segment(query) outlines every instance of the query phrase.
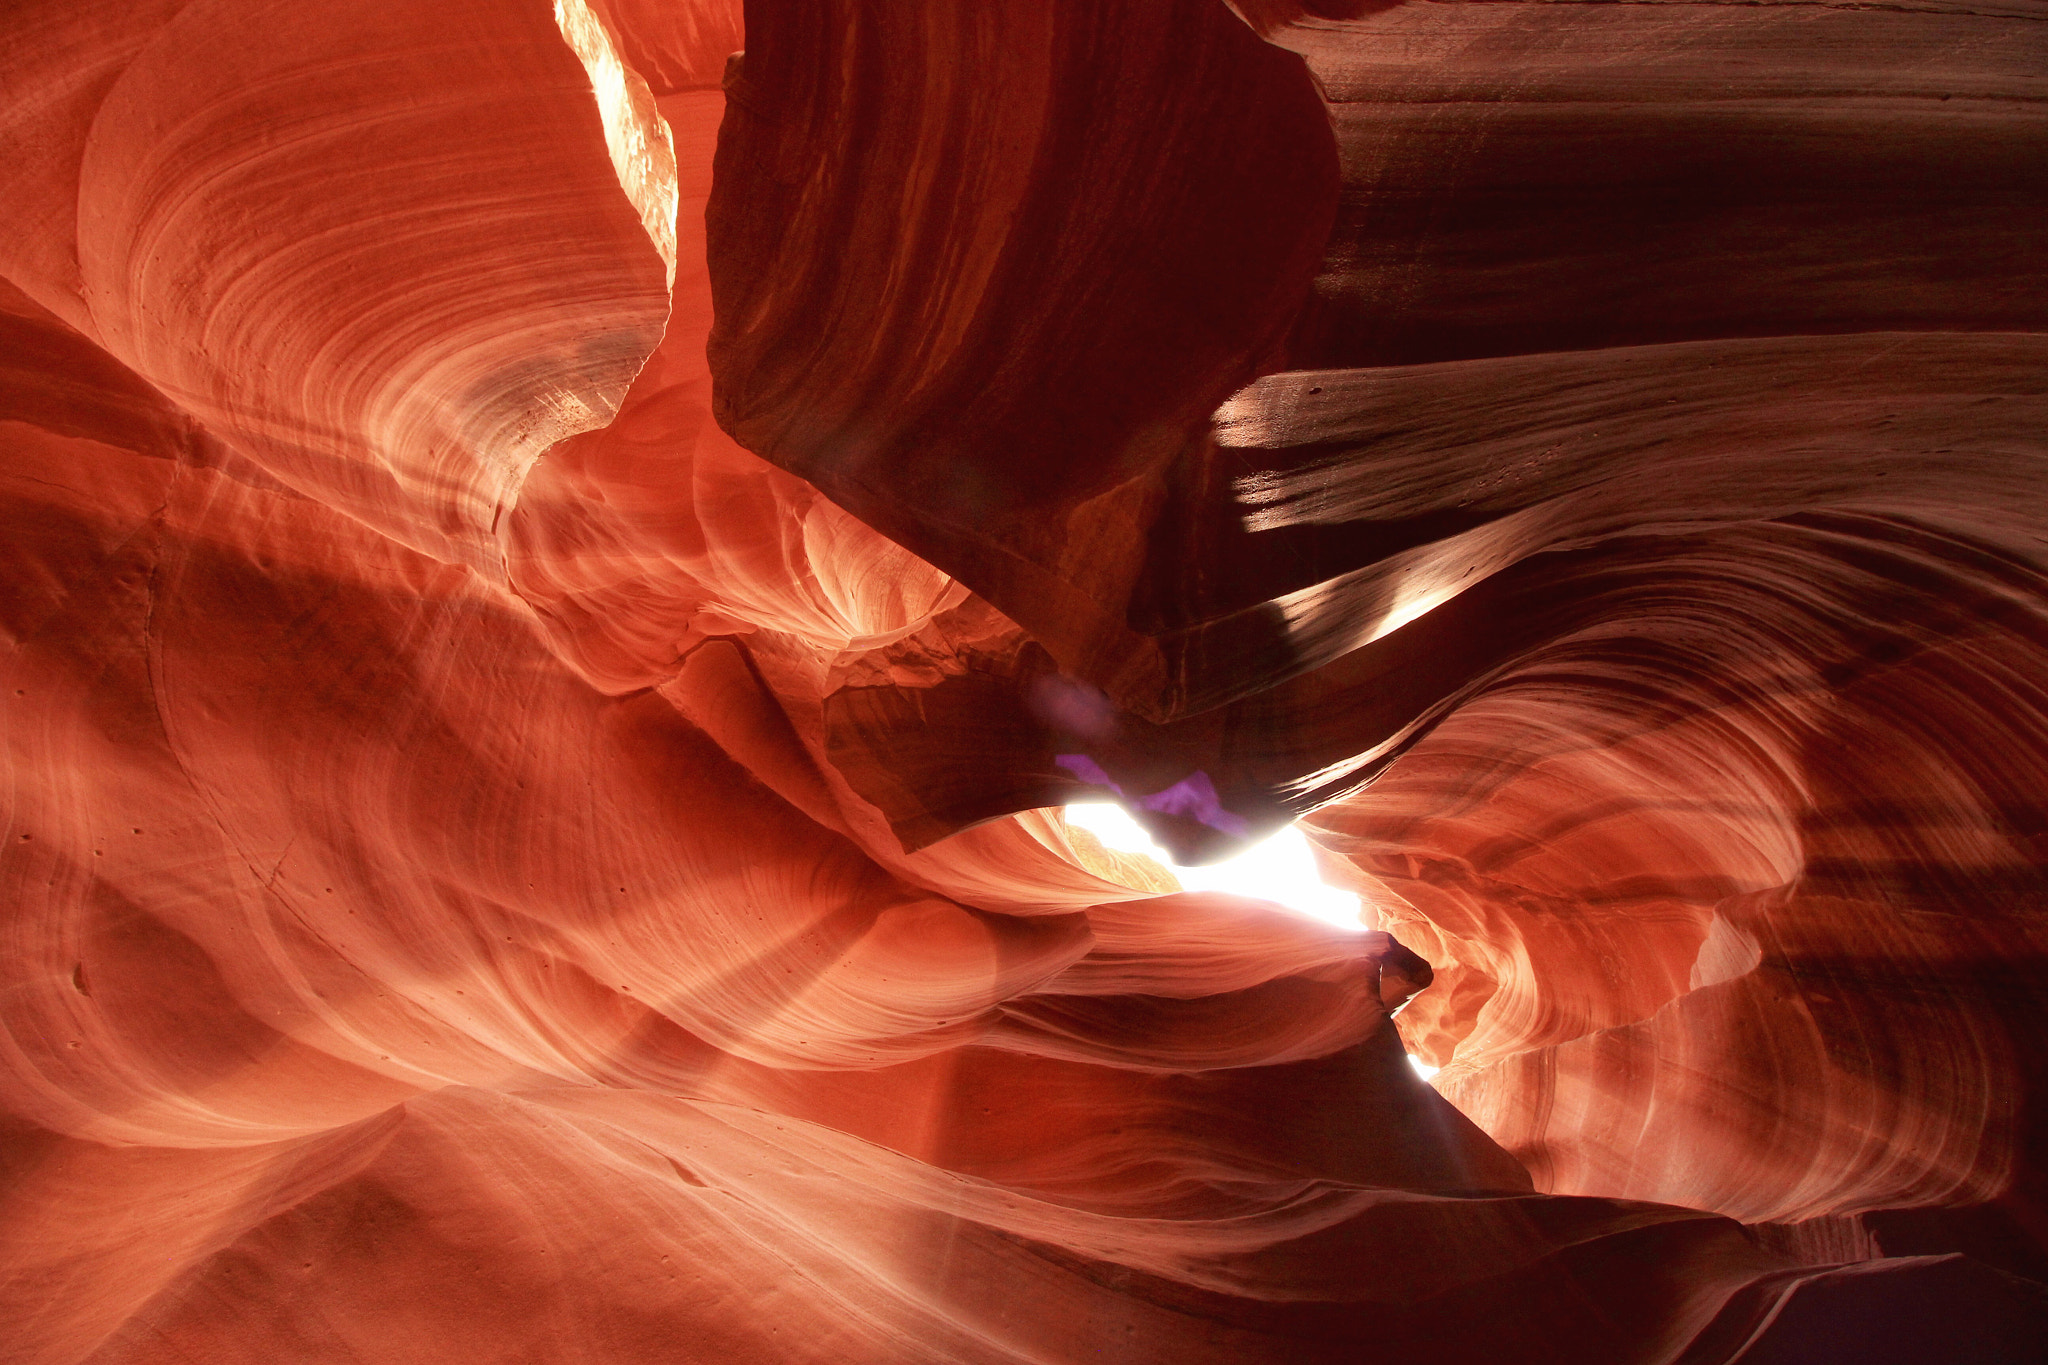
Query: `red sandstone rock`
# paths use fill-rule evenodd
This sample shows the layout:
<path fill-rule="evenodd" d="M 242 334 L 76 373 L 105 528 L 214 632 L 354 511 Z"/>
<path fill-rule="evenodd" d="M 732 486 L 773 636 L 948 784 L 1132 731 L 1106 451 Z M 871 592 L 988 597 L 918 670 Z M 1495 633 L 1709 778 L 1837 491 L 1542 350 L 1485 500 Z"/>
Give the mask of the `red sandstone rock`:
<path fill-rule="evenodd" d="M 484 1 L 387 11 L 200 0 L 152 7 L 34 3 L 13 18 L 0 117 L 0 445 L 8 817 L 0 874 L 0 1357 L 10 1361 L 1626 1361 L 2023 1360 L 2042 1338 L 2042 779 L 2041 417 L 2039 14 L 2009 10 L 1253 4 L 944 6 L 762 5 L 722 5 Z M 1186 894 L 1039 810 L 1091 785 L 1111 785 L 1180 848 L 1211 853 L 1306 809 L 1327 861 L 1436 972 L 1395 1024 L 1391 947 L 1231 897 Z M 1414 1079 L 1403 1034 L 1462 1109 Z"/>

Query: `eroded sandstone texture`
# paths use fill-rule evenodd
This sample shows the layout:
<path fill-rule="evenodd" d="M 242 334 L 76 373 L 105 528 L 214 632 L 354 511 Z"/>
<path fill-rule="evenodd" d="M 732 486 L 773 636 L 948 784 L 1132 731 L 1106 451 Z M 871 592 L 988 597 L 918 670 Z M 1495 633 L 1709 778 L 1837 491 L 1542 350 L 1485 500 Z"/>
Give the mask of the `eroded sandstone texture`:
<path fill-rule="evenodd" d="M 2048 1339 L 2048 482 L 2048 6 L 991 0 L 985 4 L 659 0 L 14 0 L 0 63 L 0 460 L 7 815 L 0 962 L 0 1359 L 42 1365 L 214 1362 L 1628 1362 L 2030 1362 Z M 1043 809 L 1109 788 L 1183 854 L 1211 857 L 1302 813 L 1327 865 L 1436 975 L 1396 1022 L 1386 1012 L 1425 972 L 1391 943 L 1175 885 Z"/>

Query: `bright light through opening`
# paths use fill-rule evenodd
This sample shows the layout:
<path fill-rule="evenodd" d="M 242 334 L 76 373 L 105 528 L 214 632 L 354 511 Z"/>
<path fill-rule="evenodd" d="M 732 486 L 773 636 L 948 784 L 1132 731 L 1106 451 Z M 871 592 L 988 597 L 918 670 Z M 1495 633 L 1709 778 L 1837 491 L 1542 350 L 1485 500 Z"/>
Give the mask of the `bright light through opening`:
<path fill-rule="evenodd" d="M 1360 896 L 1326 885 L 1317 874 L 1308 841 L 1298 828 L 1290 826 L 1232 858 L 1208 866 L 1178 867 L 1124 809 L 1112 803 L 1082 803 L 1065 807 L 1068 824 L 1089 830 L 1109 849 L 1148 856 L 1167 868 L 1187 891 L 1220 891 L 1275 902 L 1286 908 L 1347 930 L 1362 931 Z"/>
<path fill-rule="evenodd" d="M 1363 932 L 1361 897 L 1325 884 L 1318 875 L 1307 838 L 1291 825 L 1232 858 L 1208 866 L 1186 867 L 1174 864 L 1169 856 L 1122 807 L 1104 801 L 1067 805 L 1064 813 L 1069 825 L 1088 830 L 1109 849 L 1150 857 L 1170 871 L 1186 890 L 1226 892 L 1278 903 L 1286 908 L 1343 929 Z M 1411 1054 L 1408 1062 L 1425 1081 L 1439 1071 Z"/>

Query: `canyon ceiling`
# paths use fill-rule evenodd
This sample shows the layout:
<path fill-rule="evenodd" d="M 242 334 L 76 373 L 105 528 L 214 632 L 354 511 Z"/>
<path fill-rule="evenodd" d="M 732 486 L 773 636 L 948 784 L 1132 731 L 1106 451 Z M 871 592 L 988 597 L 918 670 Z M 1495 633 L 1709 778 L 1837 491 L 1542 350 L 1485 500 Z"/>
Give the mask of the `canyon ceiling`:
<path fill-rule="evenodd" d="M 25 1365 L 797 1362 L 868 1365 L 1393 1361 L 1655 1365 L 2041 1361 L 2048 1312 L 2048 3 L 1141 0 L 8 0 L 0 59 L 0 709 L 0 1361 Z M 1296 818 L 1377 933 L 1353 933 L 1173 879 L 1066 826 L 1058 806 L 1115 795 L 1182 859 L 1215 859 Z"/>

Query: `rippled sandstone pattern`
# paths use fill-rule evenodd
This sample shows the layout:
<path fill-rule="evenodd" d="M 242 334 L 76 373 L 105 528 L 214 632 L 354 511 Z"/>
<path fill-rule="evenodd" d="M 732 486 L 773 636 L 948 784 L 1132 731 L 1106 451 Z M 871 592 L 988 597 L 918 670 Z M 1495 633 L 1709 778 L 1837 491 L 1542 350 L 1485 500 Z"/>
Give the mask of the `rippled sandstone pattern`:
<path fill-rule="evenodd" d="M 29 1362 L 289 1361 L 1998 1361 L 2035 1359 L 2048 1333 L 2043 1158 L 2048 582 L 2043 581 L 2048 42 L 2042 5 L 1335 4 L 1010 0 L 980 6 L 451 0 L 430 7 L 22 0 L 0 63 L 0 396 L 7 813 L 0 1005 L 0 1360 Z M 1305 811 L 1327 868 L 1436 973 L 1396 1022 L 1396 946 L 1175 884 L 1041 809 L 1108 784 L 1178 850 L 1206 857 Z"/>

